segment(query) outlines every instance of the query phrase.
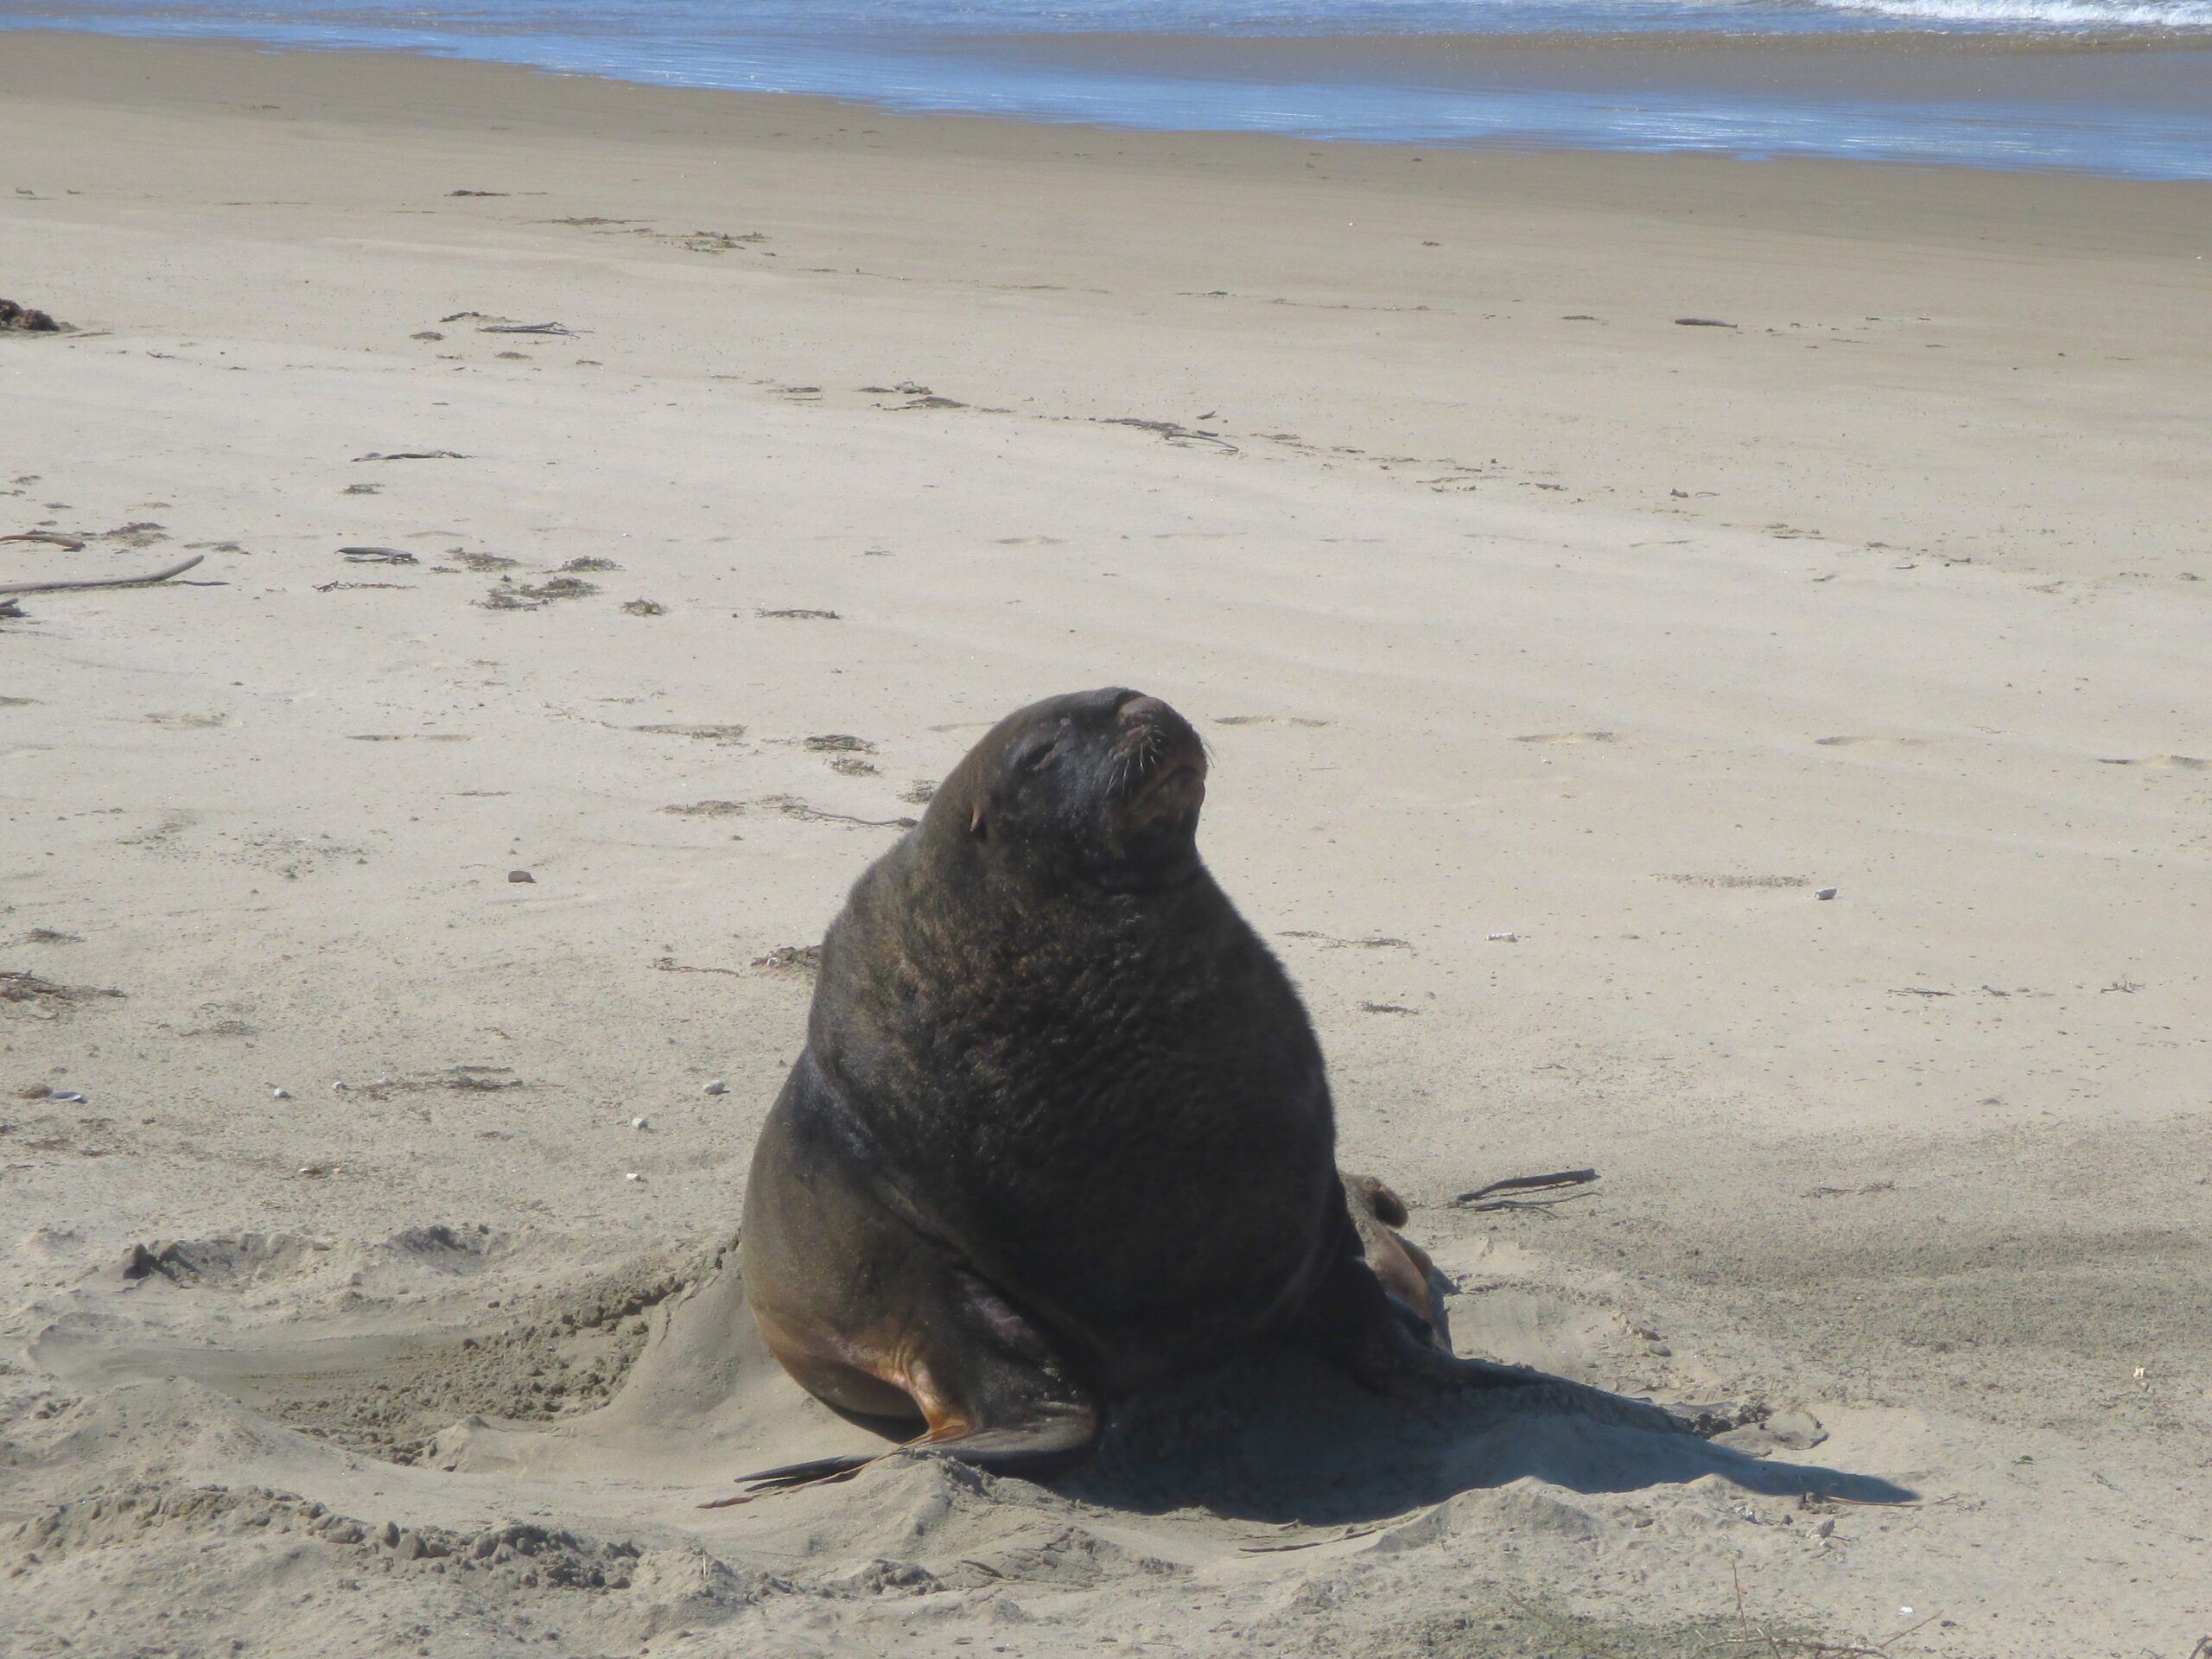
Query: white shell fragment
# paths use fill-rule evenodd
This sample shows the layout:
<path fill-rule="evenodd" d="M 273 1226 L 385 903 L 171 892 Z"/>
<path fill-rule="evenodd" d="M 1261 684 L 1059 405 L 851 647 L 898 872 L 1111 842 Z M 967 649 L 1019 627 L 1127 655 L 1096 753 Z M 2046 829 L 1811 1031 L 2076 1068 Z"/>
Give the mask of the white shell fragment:
<path fill-rule="evenodd" d="M 1838 889 L 1833 887 L 1819 889 L 1815 895 L 1818 900 L 1832 900 L 1837 897 Z"/>
<path fill-rule="evenodd" d="M 634 1116 L 629 1121 L 629 1125 L 633 1130 L 643 1131 L 650 1128 L 648 1118 L 642 1116 Z"/>
<path fill-rule="evenodd" d="M 707 1083 L 703 1088 L 703 1092 L 709 1096 L 720 1096 L 727 1092 L 727 1084 L 724 1080 L 717 1079 Z"/>
<path fill-rule="evenodd" d="M 1519 943 L 1521 937 L 1516 931 L 1491 931 L 1487 937 L 1490 942 Z"/>
<path fill-rule="evenodd" d="M 625 1177 L 626 1181 L 635 1183 L 642 1180 L 643 1177 L 640 1172 L 627 1172 Z"/>
<path fill-rule="evenodd" d="M 281 1087 L 276 1087 L 271 1089 L 271 1098 L 278 1100 L 285 1100 L 292 1097 L 289 1090 Z"/>

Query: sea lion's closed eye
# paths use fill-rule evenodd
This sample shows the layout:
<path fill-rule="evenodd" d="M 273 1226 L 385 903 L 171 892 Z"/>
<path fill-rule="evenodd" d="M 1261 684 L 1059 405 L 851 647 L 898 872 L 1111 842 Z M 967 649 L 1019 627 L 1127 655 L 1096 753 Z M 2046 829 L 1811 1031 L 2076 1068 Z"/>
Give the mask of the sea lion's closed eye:
<path fill-rule="evenodd" d="M 1058 733 L 1038 733 L 1027 737 L 1018 742 L 1008 751 L 1003 765 L 1007 773 L 1039 771 L 1057 760 L 1060 747 Z"/>

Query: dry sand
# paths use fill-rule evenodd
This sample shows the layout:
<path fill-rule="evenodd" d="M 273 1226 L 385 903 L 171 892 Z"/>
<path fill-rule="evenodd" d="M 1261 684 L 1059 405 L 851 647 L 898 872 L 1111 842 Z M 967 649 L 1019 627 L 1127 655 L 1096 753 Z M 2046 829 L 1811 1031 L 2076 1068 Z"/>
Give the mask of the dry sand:
<path fill-rule="evenodd" d="M 626 88 L 482 67 L 10 35 L 0 54 L 0 290 L 82 331 L 0 339 L 0 531 L 76 532 L 86 546 L 0 543 L 0 583 L 206 563 L 164 588 L 29 595 L 0 635 L 0 1651 L 8 1654 L 1770 1654 L 1815 1638 L 1915 1655 L 2187 1657 L 2212 1625 L 2212 1161 L 2205 939 L 2212 931 L 2212 550 L 2202 451 L 2212 376 L 2212 189 L 2039 177 L 1571 156 L 1451 155 L 899 119 L 822 104 Z M 1053 1489 L 916 1464 L 741 1509 L 701 1511 L 747 1468 L 855 1440 L 765 1363 L 718 1249 L 735 1231 L 750 1141 L 803 1030 L 805 944 L 982 724 L 1033 696 L 1114 680 L 1167 695 L 1214 745 L 1209 860 L 1303 985 L 1334 1066 L 1345 1160 L 1395 1184 L 1447 1272 L 1462 1345 L 1663 1399 L 1765 1402 L 1774 1424 L 1713 1447 L 1508 1416 L 1418 1433 L 1325 1377 L 1273 1360 L 1133 1413 L 1095 1471 Z M 1586 1162 L 1599 1194 L 1552 1215 L 1455 1211 L 1452 1194 L 1493 1177 Z"/>

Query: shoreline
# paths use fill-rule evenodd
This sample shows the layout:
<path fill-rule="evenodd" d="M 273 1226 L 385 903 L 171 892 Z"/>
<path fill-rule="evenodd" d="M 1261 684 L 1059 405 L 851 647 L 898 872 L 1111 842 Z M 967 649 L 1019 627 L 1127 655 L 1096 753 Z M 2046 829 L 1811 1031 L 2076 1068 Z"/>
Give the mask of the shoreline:
<path fill-rule="evenodd" d="M 168 54 L 196 73 L 225 77 L 267 89 L 321 98 L 332 119 L 373 120 L 397 99 L 419 118 L 467 127 L 474 88 L 497 89 L 505 118 L 557 131 L 579 118 L 607 133 L 632 126 L 735 142 L 815 142 L 822 131 L 864 118 L 922 138 L 934 153 L 1004 156 L 1034 147 L 1061 156 L 1071 141 L 1088 140 L 1141 166 L 1200 151 L 1219 162 L 1279 169 L 1298 153 L 1320 146 L 1345 175 L 1411 185 L 1423 177 L 1405 170 L 1414 156 L 1464 181 L 1481 175 L 1507 192 L 1567 190 L 1571 200 L 1611 200 L 1611 183 L 1580 188 L 1575 181 L 1612 168 L 1623 177 L 1726 178 L 1789 228 L 1812 230 L 1830 218 L 1818 203 L 1793 214 L 1790 202 L 1811 188 L 1889 176 L 1923 181 L 1893 194 L 1916 233 L 1942 234 L 1961 219 L 2028 213 L 2073 222 L 2092 200 L 2126 248 L 2196 248 L 2201 213 L 2212 212 L 2212 179 L 2125 177 L 2069 168 L 1993 168 L 1939 160 L 1911 162 L 1823 156 L 1756 156 L 1546 144 L 1452 145 L 1320 139 L 1287 132 L 1133 128 L 980 111 L 905 111 L 846 95 L 667 84 L 580 71 L 369 47 L 327 48 L 239 41 L 177 40 L 81 30 L 23 29 L 7 35 L 34 74 L 10 79 L 0 60 L 0 86 L 27 99 L 63 98 L 130 106 L 168 102 L 157 67 Z M 1651 211 L 1669 211 L 1663 195 Z"/>
<path fill-rule="evenodd" d="M 551 40 L 482 35 L 289 36 L 282 30 L 186 37 L 99 29 L 10 28 L 10 38 L 50 35 L 277 52 L 364 53 L 514 67 L 637 86 L 838 99 L 894 115 L 962 115 L 1117 131 L 1272 133 L 1295 140 L 1511 151 L 1516 149 L 1837 159 L 2152 179 L 2200 180 L 2212 175 L 2212 34 L 2065 38 L 1902 31 L 1741 35 L 1715 32 L 1333 36 L 1175 36 L 1107 34 L 886 37 L 854 45 L 773 37 L 705 43 L 680 60 L 647 36 Z"/>

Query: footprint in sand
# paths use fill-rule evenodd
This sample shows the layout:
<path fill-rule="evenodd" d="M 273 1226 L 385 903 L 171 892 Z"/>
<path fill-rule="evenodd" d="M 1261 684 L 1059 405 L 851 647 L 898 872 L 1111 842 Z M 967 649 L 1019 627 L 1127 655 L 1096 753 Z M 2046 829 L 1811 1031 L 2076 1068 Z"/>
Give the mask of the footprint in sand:
<path fill-rule="evenodd" d="M 2125 766 L 2139 766 L 2157 769 L 2172 769 L 2200 771 L 2212 767 L 2212 760 L 2193 756 L 2171 753 L 2139 758 L 2100 758 L 2100 764 Z"/>
<path fill-rule="evenodd" d="M 745 737 L 747 728 L 740 724 L 690 724 L 658 723 L 636 726 L 627 729 L 647 734 L 683 737 L 726 745 L 738 742 Z"/>
<path fill-rule="evenodd" d="M 1373 935 L 1357 938 L 1344 938 L 1313 930 L 1282 930 L 1279 937 L 1300 938 L 1316 942 L 1323 949 L 1361 949 L 1372 950 L 1392 949 L 1410 950 L 1414 949 L 1409 941 L 1392 936 Z"/>
<path fill-rule="evenodd" d="M 159 823 L 135 834 L 118 837 L 115 844 L 121 846 L 142 847 L 156 851 L 175 852 L 175 841 L 182 832 L 196 826 L 200 821 L 198 814 L 187 810 L 173 810 L 163 814 Z"/>
<path fill-rule="evenodd" d="M 1515 741 L 1529 744 L 1611 744 L 1622 741 L 1616 733 L 1607 730 L 1539 734 L 1517 736 Z"/>
<path fill-rule="evenodd" d="M 1775 889 L 1803 888 L 1812 885 L 1807 877 L 1789 875 L 1717 874 L 1688 873 L 1660 874 L 1656 879 L 1681 885 L 1717 889 Z"/>

